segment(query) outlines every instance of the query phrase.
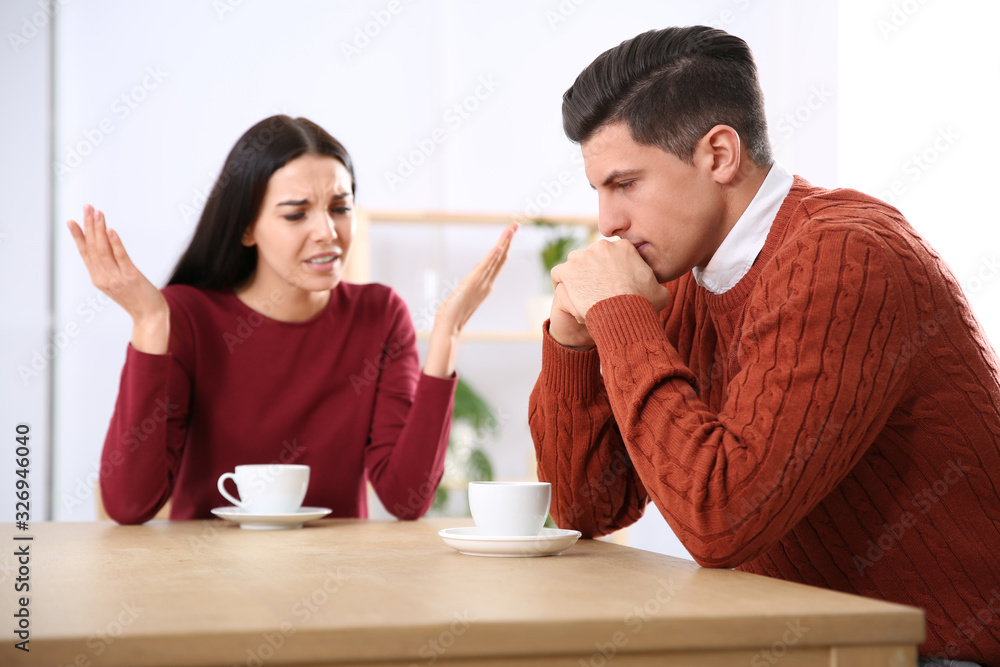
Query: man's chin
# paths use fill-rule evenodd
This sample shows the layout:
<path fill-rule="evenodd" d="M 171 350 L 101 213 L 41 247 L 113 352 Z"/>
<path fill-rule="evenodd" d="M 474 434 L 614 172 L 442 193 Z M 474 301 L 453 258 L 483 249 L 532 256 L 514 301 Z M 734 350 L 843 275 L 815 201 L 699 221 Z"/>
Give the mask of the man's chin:
<path fill-rule="evenodd" d="M 658 283 L 663 284 L 671 282 L 679 278 L 690 270 L 679 270 L 675 269 L 666 271 L 653 269 L 654 275 Z"/>

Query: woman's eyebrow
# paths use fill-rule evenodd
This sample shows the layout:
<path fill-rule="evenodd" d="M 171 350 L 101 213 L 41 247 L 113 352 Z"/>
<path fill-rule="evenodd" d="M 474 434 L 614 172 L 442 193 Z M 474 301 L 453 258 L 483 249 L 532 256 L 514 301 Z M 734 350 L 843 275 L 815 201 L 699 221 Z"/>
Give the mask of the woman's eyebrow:
<path fill-rule="evenodd" d="M 302 206 L 311 203 L 307 198 L 302 200 L 280 202 L 275 206 Z M 350 192 L 346 192 L 331 196 L 331 201 L 346 200 L 352 196 Z"/>

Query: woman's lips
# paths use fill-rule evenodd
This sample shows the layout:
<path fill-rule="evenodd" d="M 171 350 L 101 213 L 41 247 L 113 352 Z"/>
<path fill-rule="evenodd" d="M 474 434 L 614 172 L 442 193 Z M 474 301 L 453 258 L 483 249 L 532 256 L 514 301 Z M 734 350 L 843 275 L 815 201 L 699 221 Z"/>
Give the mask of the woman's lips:
<path fill-rule="evenodd" d="M 303 263 L 312 271 L 321 274 L 328 274 L 333 272 L 336 266 L 341 261 L 341 257 L 339 254 L 334 256 L 331 261 L 323 262 L 317 262 L 307 261 Z"/>

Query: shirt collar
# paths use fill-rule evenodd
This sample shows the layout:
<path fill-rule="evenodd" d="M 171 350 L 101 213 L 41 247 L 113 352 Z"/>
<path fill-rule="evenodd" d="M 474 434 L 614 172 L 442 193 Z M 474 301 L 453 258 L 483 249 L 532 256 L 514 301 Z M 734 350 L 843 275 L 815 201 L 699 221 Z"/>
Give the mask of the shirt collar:
<path fill-rule="evenodd" d="M 775 161 L 754 197 L 704 269 L 694 268 L 692 272 L 697 283 L 714 294 L 722 294 L 736 285 L 750 269 L 765 243 L 772 224 L 794 181 L 793 175 Z"/>

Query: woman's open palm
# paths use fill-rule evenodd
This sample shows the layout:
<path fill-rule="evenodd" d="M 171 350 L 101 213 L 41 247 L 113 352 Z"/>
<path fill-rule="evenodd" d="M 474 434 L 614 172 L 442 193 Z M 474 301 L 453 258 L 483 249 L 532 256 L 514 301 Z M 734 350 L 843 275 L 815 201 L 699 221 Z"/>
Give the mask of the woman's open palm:
<path fill-rule="evenodd" d="M 94 285 L 117 303 L 132 317 L 135 330 L 154 335 L 155 340 L 164 342 L 156 348 L 165 347 L 169 323 L 169 307 L 161 292 L 137 269 L 128 256 L 120 239 L 114 231 L 107 228 L 103 213 L 86 204 L 84 208 L 84 220 L 82 229 L 76 221 L 70 220 L 67 224 Z M 133 345 L 137 341 L 134 334 Z M 159 349 L 155 352 L 166 352 Z"/>
<path fill-rule="evenodd" d="M 512 223 L 502 233 L 497 243 L 463 280 L 455 290 L 444 302 L 437 313 L 436 324 L 446 322 L 445 326 L 455 332 L 460 331 L 471 316 L 491 291 L 496 278 L 505 262 L 513 235 L 518 228 L 517 223 Z"/>

